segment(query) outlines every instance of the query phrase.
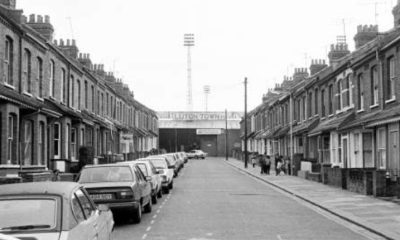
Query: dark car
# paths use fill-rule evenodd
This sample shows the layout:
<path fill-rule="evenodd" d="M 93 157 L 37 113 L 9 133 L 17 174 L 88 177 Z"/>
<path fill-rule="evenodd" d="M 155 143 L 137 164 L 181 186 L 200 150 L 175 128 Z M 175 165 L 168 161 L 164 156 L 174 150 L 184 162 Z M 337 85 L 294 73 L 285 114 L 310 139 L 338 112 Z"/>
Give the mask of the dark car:
<path fill-rule="evenodd" d="M 106 204 L 114 211 L 122 210 L 124 211 L 129 210 L 131 219 L 136 223 L 141 222 L 142 212 L 152 212 L 151 190 L 150 179 L 146 179 L 146 178 L 137 166 L 130 164 L 106 164 L 104 165 L 88 165 L 83 168 L 80 174 L 78 182 L 84 185 L 94 202 L 98 204 Z"/>
<path fill-rule="evenodd" d="M 90 198 L 82 185 L 72 182 L 37 182 L 33 183 L 25 183 L 0 185 L 0 239 L 8 239 L 1 236 L 3 234 L 21 239 L 28 239 L 43 240 L 52 239 L 75 240 L 98 239 L 111 239 L 111 234 L 114 226 L 114 222 L 112 213 L 107 206 L 103 205 L 96 206 Z"/>

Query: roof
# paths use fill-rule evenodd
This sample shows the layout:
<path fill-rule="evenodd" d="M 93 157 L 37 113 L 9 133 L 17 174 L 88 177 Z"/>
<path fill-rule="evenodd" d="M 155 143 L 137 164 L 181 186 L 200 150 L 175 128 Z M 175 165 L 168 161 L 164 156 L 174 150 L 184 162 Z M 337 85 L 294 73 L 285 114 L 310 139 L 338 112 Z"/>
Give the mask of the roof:
<path fill-rule="evenodd" d="M 381 112 L 382 111 L 376 111 L 372 112 L 363 114 L 358 114 L 350 121 L 346 124 L 340 127 L 339 130 L 340 131 L 348 130 L 353 128 L 364 127 L 364 126 L 367 122 L 372 120 L 378 116 Z"/>
<path fill-rule="evenodd" d="M 338 116 L 336 116 L 330 119 L 320 122 L 316 128 L 309 132 L 308 136 L 315 136 L 328 131 L 333 130 L 337 130 L 342 126 L 348 122 L 353 116 L 354 118 L 354 113 L 351 111 Z"/>
<path fill-rule="evenodd" d="M 0 98 L 4 99 L 5 100 L 10 101 L 27 108 L 37 109 L 43 106 L 43 102 L 40 101 L 35 98 L 20 93 L 7 87 L 2 86 L 1 88 L 0 86 Z"/>
<path fill-rule="evenodd" d="M 379 111 L 374 117 L 370 119 L 366 123 L 366 127 L 374 127 L 380 125 L 396 122 L 400 120 L 400 106 L 398 105 L 381 111 Z"/>
<path fill-rule="evenodd" d="M 33 182 L 31 183 L 22 183 L 10 184 L 0 185 L 0 195 L 28 194 L 53 194 L 65 196 L 69 196 L 74 190 L 80 186 L 80 184 L 73 182 Z"/>
<path fill-rule="evenodd" d="M 316 127 L 319 121 L 319 118 L 315 118 L 303 123 L 301 123 L 293 127 L 292 132 L 295 135 L 299 135 L 305 132 L 307 132 L 311 130 Z"/>
<path fill-rule="evenodd" d="M 290 128 L 290 126 L 286 126 L 284 127 L 283 127 L 279 130 L 274 133 L 272 137 L 275 138 L 279 138 L 284 136 L 289 132 Z"/>

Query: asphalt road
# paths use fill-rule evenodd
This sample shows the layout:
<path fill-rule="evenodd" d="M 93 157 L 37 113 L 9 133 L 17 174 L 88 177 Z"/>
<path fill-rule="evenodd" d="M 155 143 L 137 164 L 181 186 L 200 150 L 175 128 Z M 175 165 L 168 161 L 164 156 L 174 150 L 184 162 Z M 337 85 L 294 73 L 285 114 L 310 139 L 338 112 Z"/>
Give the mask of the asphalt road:
<path fill-rule="evenodd" d="M 141 224 L 128 224 L 121 216 L 117 216 L 117 222 L 113 237 L 118 240 L 133 239 L 169 240 L 224 239 L 275 239 L 279 240 L 294 239 L 325 239 L 349 239 L 353 240 L 362 239 L 374 239 L 351 225 L 313 208 L 289 195 L 278 191 L 266 184 L 241 173 L 225 163 L 223 158 L 209 158 L 205 160 L 191 160 L 181 172 L 180 176 L 174 180 L 174 188 L 171 194 L 163 196 L 150 214 L 144 214 Z"/>

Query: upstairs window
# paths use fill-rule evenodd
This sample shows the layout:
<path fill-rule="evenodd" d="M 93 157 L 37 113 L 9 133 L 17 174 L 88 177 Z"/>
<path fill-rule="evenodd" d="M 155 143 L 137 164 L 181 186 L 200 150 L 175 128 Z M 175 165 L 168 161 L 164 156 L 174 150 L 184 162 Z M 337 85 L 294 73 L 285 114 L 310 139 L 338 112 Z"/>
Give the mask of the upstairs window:
<path fill-rule="evenodd" d="M 308 118 L 312 117 L 312 94 L 311 91 L 308 95 L 308 103 L 307 112 Z"/>
<path fill-rule="evenodd" d="M 337 99 L 337 110 L 340 110 L 342 105 L 342 97 L 341 93 L 342 85 L 342 79 L 340 79 L 337 83 L 337 91 L 336 95 Z"/>
<path fill-rule="evenodd" d="M 70 103 L 71 107 L 73 107 L 74 109 L 75 105 L 75 83 L 74 76 L 72 75 L 70 76 L 71 86 L 71 105 Z"/>
<path fill-rule="evenodd" d="M 36 78 L 38 90 L 38 95 L 41 99 L 42 98 L 44 94 L 43 93 L 43 63 L 42 59 L 38 57 L 36 60 L 37 75 Z"/>
<path fill-rule="evenodd" d="M 67 99 L 65 87 L 66 83 L 66 73 L 65 69 L 61 69 L 61 78 L 60 95 L 63 103 L 67 103 Z"/>
<path fill-rule="evenodd" d="M 357 78 L 357 106 L 358 110 L 363 110 L 364 108 L 364 88 L 363 84 L 364 82 L 363 78 L 363 74 L 359 74 Z"/>
<path fill-rule="evenodd" d="M 349 89 L 350 85 L 350 73 L 347 77 L 343 79 L 342 90 L 341 88 L 342 104 L 341 109 L 343 109 L 350 106 L 350 93 Z"/>
<path fill-rule="evenodd" d="M 315 89 L 314 100 L 315 104 L 314 105 L 314 115 L 317 115 L 318 113 L 318 100 L 319 102 L 318 95 L 318 89 Z"/>
<path fill-rule="evenodd" d="M 88 85 L 87 81 L 85 81 L 84 86 L 84 93 L 85 105 L 85 109 L 88 109 Z"/>
<path fill-rule="evenodd" d="M 30 93 L 32 92 L 31 73 L 31 68 L 32 70 L 31 63 L 31 52 L 27 49 L 25 49 L 23 57 L 23 79 L 22 81 L 23 91 Z"/>
<path fill-rule="evenodd" d="M 81 87 L 80 80 L 77 80 L 77 87 L 78 103 L 78 108 L 80 111 L 81 107 Z"/>
<path fill-rule="evenodd" d="M 333 113 L 333 85 L 330 85 L 328 89 L 328 99 L 329 115 L 332 115 Z"/>
<path fill-rule="evenodd" d="M 49 88 L 49 93 L 50 97 L 54 97 L 55 89 L 55 65 L 53 60 L 51 60 L 49 66 L 50 71 Z"/>
<path fill-rule="evenodd" d="M 378 90 L 379 92 L 378 85 L 378 71 L 376 66 L 372 67 L 370 75 L 371 79 L 371 106 L 379 105 L 378 104 Z"/>
<path fill-rule="evenodd" d="M 386 91 L 386 100 L 396 99 L 395 98 L 395 60 L 393 56 L 388 59 L 387 64 L 388 67 L 387 72 Z"/>
<path fill-rule="evenodd" d="M 92 112 L 95 112 L 95 93 L 94 86 L 91 86 L 91 91 L 92 103 L 91 101 Z"/>
<path fill-rule="evenodd" d="M 13 41 L 11 38 L 7 37 L 6 38 L 5 45 L 5 49 L 4 68 L 5 72 L 4 73 L 4 82 L 10 85 L 13 85 Z"/>
<path fill-rule="evenodd" d="M 325 117 L 326 113 L 325 104 L 325 89 L 322 89 L 321 92 L 321 116 L 324 117 Z"/>

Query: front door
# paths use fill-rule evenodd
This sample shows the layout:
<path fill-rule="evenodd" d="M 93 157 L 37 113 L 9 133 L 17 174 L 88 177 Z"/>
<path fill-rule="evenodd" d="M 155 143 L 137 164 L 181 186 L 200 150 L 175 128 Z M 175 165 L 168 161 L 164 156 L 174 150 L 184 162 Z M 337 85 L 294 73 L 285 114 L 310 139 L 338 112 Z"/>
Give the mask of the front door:
<path fill-rule="evenodd" d="M 398 147 L 399 141 L 399 135 L 398 131 L 391 131 L 389 134 L 389 163 L 388 165 L 389 169 L 394 170 L 399 169 L 399 151 Z"/>

